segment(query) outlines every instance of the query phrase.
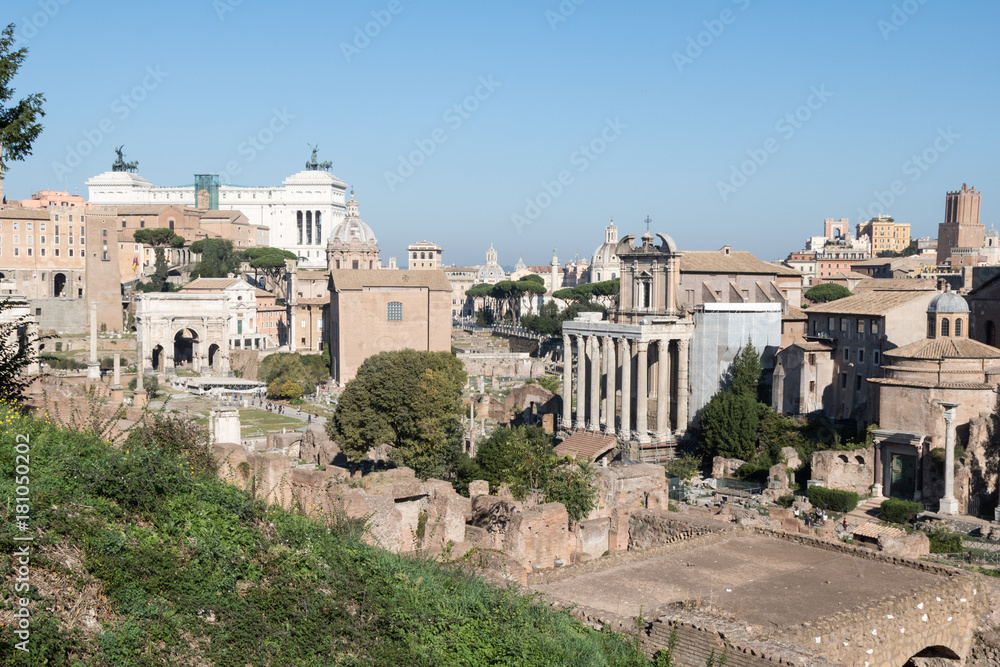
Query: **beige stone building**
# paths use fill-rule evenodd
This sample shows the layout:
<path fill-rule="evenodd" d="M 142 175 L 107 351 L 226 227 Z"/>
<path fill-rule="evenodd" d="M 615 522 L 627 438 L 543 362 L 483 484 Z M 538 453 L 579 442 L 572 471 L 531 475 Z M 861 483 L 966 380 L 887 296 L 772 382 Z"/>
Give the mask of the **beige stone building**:
<path fill-rule="evenodd" d="M 451 351 L 451 303 L 452 287 L 443 271 L 419 270 L 415 271 L 343 270 L 330 270 L 329 324 L 328 328 L 331 351 L 331 377 L 341 385 L 351 380 L 365 359 L 380 352 L 409 348 L 418 350 Z"/>
<path fill-rule="evenodd" d="M 727 245 L 716 251 L 685 251 L 680 258 L 678 303 L 688 310 L 705 303 L 781 303 L 786 313 L 788 306 L 800 307 L 801 303 L 802 283 L 802 274 L 793 269 L 760 260 L 747 251 L 734 251 Z"/>
<path fill-rule="evenodd" d="M 880 215 L 857 225 L 857 238 L 868 236 L 871 242 L 871 252 L 874 255 L 885 251 L 902 252 L 910 245 L 910 223 L 896 223 L 892 217 Z"/>
<path fill-rule="evenodd" d="M 331 233 L 327 247 L 327 267 L 332 270 L 372 270 L 381 268 L 378 243 L 373 231 L 359 216 L 358 203 L 354 198 L 352 189 L 350 200 L 346 204 L 346 215 L 343 221 L 336 225 Z"/>
<path fill-rule="evenodd" d="M 46 207 L 0 207 L 0 278 L 10 284 L 10 290 L 24 296 L 33 312 L 41 331 L 84 332 L 89 329 L 89 303 L 95 300 L 99 304 L 97 316 L 99 327 L 109 331 L 121 331 L 123 322 L 117 237 L 113 215 L 101 209 L 61 204 Z"/>
<path fill-rule="evenodd" d="M 425 240 L 412 244 L 407 248 L 408 270 L 436 270 L 441 268 L 442 258 L 442 249 L 439 245 Z"/>
<path fill-rule="evenodd" d="M 927 305 L 939 293 L 932 289 L 903 290 L 897 289 L 884 290 L 873 289 L 825 304 L 817 304 L 805 311 L 807 321 L 804 341 L 798 341 L 778 351 L 772 387 L 772 405 L 783 414 L 807 414 L 821 410 L 829 418 L 867 424 L 877 421 L 877 395 L 868 381 L 882 375 L 883 355 L 890 350 L 924 339 Z"/>

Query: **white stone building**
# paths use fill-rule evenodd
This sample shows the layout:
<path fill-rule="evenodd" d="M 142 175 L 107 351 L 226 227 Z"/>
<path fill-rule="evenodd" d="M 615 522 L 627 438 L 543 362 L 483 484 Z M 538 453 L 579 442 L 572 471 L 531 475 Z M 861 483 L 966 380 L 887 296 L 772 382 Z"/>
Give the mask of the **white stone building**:
<path fill-rule="evenodd" d="M 287 177 L 280 186 L 240 186 L 219 184 L 217 176 L 195 176 L 196 184 L 173 187 L 156 185 L 136 173 L 125 171 L 109 171 L 88 179 L 89 203 L 101 206 L 171 204 L 226 210 L 240 210 L 252 226 L 269 228 L 269 245 L 294 252 L 300 257 L 300 266 L 304 268 L 326 268 L 326 247 L 331 231 L 344 220 L 346 213 L 346 184 L 326 170 L 309 168 Z"/>

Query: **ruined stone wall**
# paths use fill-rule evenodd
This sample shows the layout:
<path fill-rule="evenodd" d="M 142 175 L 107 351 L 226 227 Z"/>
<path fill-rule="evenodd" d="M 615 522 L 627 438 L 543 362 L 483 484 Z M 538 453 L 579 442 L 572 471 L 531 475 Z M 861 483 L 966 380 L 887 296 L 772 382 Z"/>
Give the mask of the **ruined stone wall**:
<path fill-rule="evenodd" d="M 845 451 L 826 450 L 814 452 L 812 458 L 812 480 L 824 481 L 824 487 L 848 491 L 853 491 L 862 495 L 867 494 L 874 481 L 874 457 L 873 448 L 862 448 L 857 450 Z"/>
<path fill-rule="evenodd" d="M 694 537 L 716 533 L 729 532 L 724 526 L 701 525 L 685 522 L 676 518 L 677 514 L 660 510 L 637 510 L 632 512 L 629 524 L 629 549 L 646 549 L 676 542 L 689 540 Z"/>

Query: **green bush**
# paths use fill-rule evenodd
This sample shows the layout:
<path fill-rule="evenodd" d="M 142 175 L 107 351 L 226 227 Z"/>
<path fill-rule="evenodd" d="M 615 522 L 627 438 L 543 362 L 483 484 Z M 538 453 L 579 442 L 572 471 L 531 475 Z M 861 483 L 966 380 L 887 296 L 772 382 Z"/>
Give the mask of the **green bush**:
<path fill-rule="evenodd" d="M 807 496 L 811 504 L 816 507 L 826 509 L 830 511 L 846 513 L 855 509 L 860 499 L 859 495 L 854 492 L 844 491 L 817 486 L 813 486 L 807 490 Z"/>
<path fill-rule="evenodd" d="M 143 381 L 143 386 L 147 393 L 147 398 L 155 398 L 159 392 L 159 381 L 156 375 L 152 376 L 144 376 Z M 137 385 L 137 377 L 133 377 L 128 384 L 128 389 L 134 392 Z"/>
<path fill-rule="evenodd" d="M 847 288 L 841 285 L 833 283 L 823 283 L 810 288 L 803 296 L 807 299 L 815 303 L 821 303 L 828 302 L 851 296 L 853 295 Z"/>
<path fill-rule="evenodd" d="M 795 500 L 794 494 L 786 494 L 781 496 L 776 499 L 776 503 L 780 506 L 784 508 L 788 508 L 792 506 Z"/>
<path fill-rule="evenodd" d="M 963 551 L 962 540 L 963 536 L 957 533 L 953 533 L 944 528 L 938 528 L 927 534 L 930 541 L 930 553 L 959 553 Z"/>
<path fill-rule="evenodd" d="M 685 454 L 665 464 L 666 472 L 668 477 L 677 477 L 683 480 L 688 479 L 698 473 L 702 464 L 702 459 L 697 456 L 689 454 Z"/>
<path fill-rule="evenodd" d="M 913 522 L 918 513 L 922 511 L 922 507 L 919 503 L 892 498 L 888 498 L 880 504 L 880 519 L 886 522 L 904 524 Z"/>

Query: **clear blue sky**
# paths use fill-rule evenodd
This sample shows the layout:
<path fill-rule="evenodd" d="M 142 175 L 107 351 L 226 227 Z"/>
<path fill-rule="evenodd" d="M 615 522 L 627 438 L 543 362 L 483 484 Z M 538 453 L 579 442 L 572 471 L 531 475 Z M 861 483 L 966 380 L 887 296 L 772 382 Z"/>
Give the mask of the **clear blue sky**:
<path fill-rule="evenodd" d="M 264 2 L 260 0 L 180 0 L 168 3 L 7 0 L 3 23 L 14 21 L 31 52 L 15 83 L 18 93 L 42 92 L 47 96 L 45 130 L 27 161 L 14 164 L 4 183 L 7 197 L 25 197 L 45 187 L 86 193 L 84 180 L 111 167 L 113 144 L 124 144 L 127 159 L 140 161 L 139 173 L 162 186 L 191 183 L 193 173 L 223 173 L 232 161 L 239 169 L 233 184 L 270 185 L 299 170 L 309 156 L 307 142 L 319 144 L 321 160 L 333 161 L 332 172 L 356 188 L 363 218 L 376 230 L 384 260 L 423 238 L 442 244 L 446 263 L 479 264 L 492 241 L 503 263 L 547 263 L 555 246 L 562 260 L 592 254 L 610 217 L 627 233 L 641 234 L 648 214 L 656 231 L 672 234 L 682 249 L 715 249 L 726 243 L 768 259 L 782 257 L 822 230 L 823 217 L 849 217 L 853 227 L 864 211 L 879 212 L 877 193 L 898 188 L 886 212 L 912 225 L 914 236 L 936 236 L 947 192 L 967 182 L 983 191 L 983 222 L 999 222 L 998 128 L 1000 7 L 996 2 L 925 0 L 626 2 L 556 0 L 492 2 Z M 70 153 L 80 144 L 94 151 L 70 168 Z M 281 131 L 268 135 L 275 111 L 294 116 L 274 123 Z M 259 152 L 250 151 L 249 136 L 258 136 Z M 934 164 L 911 162 L 924 153 Z M 98 139 L 101 123 L 114 130 Z M 355 40 L 366 27 L 375 37 Z M 601 154 L 578 152 L 588 144 Z M 514 225 L 513 214 L 531 223 Z M 528 208 L 526 197 L 544 206 Z"/>

